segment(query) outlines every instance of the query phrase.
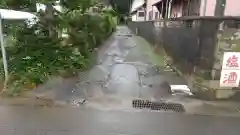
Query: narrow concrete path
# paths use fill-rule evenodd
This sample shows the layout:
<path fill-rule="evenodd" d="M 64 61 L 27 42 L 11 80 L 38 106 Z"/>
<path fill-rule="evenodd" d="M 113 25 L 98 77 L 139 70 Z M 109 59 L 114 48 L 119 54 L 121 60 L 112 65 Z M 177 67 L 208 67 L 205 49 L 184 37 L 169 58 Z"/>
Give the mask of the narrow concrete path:
<path fill-rule="evenodd" d="M 148 100 L 171 96 L 165 88 L 161 88 L 161 84 L 166 81 L 172 84 L 185 84 L 184 80 L 168 69 L 164 67 L 164 63 L 163 58 L 156 55 L 149 44 L 145 43 L 146 41 L 136 36 L 134 36 L 126 26 L 119 26 L 111 38 L 102 46 L 98 49 L 97 60 L 97 64 L 88 71 L 79 74 L 79 78 L 65 80 L 59 79 L 54 79 L 47 84 L 34 90 L 38 96 L 46 97 L 52 99 L 57 102 L 65 102 L 74 105 L 79 105 L 82 101 L 87 100 L 87 106 L 112 109 L 110 108 L 128 109 L 132 108 L 132 99 L 150 99 Z"/>
<path fill-rule="evenodd" d="M 187 113 L 196 114 L 218 115 L 229 116 L 239 116 L 238 107 L 218 107 L 207 102 L 191 98 L 182 93 L 178 94 L 169 94 L 165 87 L 160 86 L 163 82 L 167 82 L 171 85 L 185 85 L 186 83 L 183 78 L 180 77 L 169 69 L 164 66 L 164 59 L 153 51 L 152 46 L 143 39 L 131 33 L 129 29 L 125 26 L 119 26 L 116 31 L 109 40 L 104 43 L 97 51 L 97 64 L 89 70 L 79 74 L 78 78 L 64 79 L 58 78 L 53 79 L 43 86 L 36 89 L 35 94 L 46 99 L 52 103 L 63 104 L 69 106 L 76 106 L 86 108 L 93 108 L 103 110 L 112 110 L 143 111 L 140 109 L 134 109 L 132 106 L 132 99 L 159 100 L 165 100 L 165 102 L 177 103 L 183 105 Z M 231 106 L 231 102 L 230 104 L 227 106 Z"/>

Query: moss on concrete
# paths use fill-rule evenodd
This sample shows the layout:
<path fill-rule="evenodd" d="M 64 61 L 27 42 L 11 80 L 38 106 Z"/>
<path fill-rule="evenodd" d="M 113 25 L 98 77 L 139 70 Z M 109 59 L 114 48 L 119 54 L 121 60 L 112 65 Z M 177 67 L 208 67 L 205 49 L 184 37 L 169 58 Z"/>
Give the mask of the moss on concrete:
<path fill-rule="evenodd" d="M 139 47 L 140 45 L 141 50 L 144 51 L 144 52 L 149 59 L 151 63 L 156 65 L 159 66 L 164 66 L 165 61 L 164 54 L 160 52 L 161 53 L 156 53 L 154 47 L 155 46 L 151 44 L 143 38 L 139 36 L 135 36 L 135 38 L 134 36 L 135 40 L 138 45 Z"/>
<path fill-rule="evenodd" d="M 234 41 L 238 43 L 234 43 L 237 45 L 235 46 L 231 49 L 235 52 L 240 52 L 240 40 L 238 40 Z"/>

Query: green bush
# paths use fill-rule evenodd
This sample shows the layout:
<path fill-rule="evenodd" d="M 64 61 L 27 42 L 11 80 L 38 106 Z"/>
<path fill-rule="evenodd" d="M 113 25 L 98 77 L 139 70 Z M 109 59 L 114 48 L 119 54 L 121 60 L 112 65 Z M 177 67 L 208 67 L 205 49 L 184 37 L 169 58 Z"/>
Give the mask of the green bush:
<path fill-rule="evenodd" d="M 59 36 L 53 37 L 49 36 L 49 27 L 41 21 L 31 27 L 26 26 L 18 28 L 15 33 L 16 37 L 15 36 L 16 41 L 14 46 L 10 46 L 7 48 L 9 69 L 10 74 L 10 78 L 8 82 L 8 93 L 15 95 L 19 93 L 23 90 L 31 89 L 34 87 L 47 81 L 49 77 L 54 76 L 64 76 L 67 74 L 74 75 L 76 72 L 84 70 L 88 68 L 91 62 L 90 59 L 93 49 L 99 46 L 116 28 L 116 24 L 113 19 L 113 13 L 104 11 L 97 13 L 92 13 L 86 12 L 84 13 L 80 10 L 73 10 L 70 12 L 61 14 L 59 13 L 54 19 L 55 24 L 54 28 L 61 30 L 66 29 L 69 37 L 64 39 Z M 3 76 L 3 70 L 1 67 L 1 73 Z"/>

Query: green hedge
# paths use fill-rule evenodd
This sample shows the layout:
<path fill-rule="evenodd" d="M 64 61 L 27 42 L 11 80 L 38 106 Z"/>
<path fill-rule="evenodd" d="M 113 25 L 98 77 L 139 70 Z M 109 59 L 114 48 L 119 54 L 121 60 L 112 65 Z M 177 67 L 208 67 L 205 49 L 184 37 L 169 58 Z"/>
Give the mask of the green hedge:
<path fill-rule="evenodd" d="M 61 28 L 67 29 L 69 37 L 64 39 L 60 37 L 53 38 L 48 36 L 48 30 L 46 26 L 40 22 L 36 24 L 29 28 L 27 26 L 18 28 L 14 35 L 16 35 L 16 41 L 15 45 L 7 47 L 9 70 L 10 74 L 10 78 L 8 82 L 8 93 L 12 95 L 18 95 L 21 91 L 31 89 L 41 84 L 46 82 L 51 76 L 70 76 L 74 75 L 79 71 L 87 69 L 91 63 L 91 53 L 93 49 L 97 47 L 116 29 L 117 21 L 117 17 L 113 16 L 110 12 L 102 12 L 100 13 L 93 13 L 75 14 L 71 16 L 71 13 L 60 17 L 56 17 L 56 21 L 63 26 L 58 26 L 58 29 Z M 1 73 L 3 76 L 3 66 L 1 66 Z"/>

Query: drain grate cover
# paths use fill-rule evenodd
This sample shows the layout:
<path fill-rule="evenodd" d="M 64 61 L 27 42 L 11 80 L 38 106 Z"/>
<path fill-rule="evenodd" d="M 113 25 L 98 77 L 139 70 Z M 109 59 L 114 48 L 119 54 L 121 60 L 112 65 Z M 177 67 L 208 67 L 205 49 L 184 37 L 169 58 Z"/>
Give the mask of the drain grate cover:
<path fill-rule="evenodd" d="M 143 100 L 135 99 L 137 100 L 133 100 L 132 103 L 133 108 L 143 109 L 146 108 L 144 109 L 159 110 L 168 111 L 181 112 L 179 113 L 185 112 L 185 109 L 183 105 L 178 103 L 173 103 L 161 101 L 158 102 L 154 101 L 147 100 Z"/>

